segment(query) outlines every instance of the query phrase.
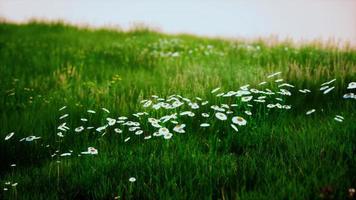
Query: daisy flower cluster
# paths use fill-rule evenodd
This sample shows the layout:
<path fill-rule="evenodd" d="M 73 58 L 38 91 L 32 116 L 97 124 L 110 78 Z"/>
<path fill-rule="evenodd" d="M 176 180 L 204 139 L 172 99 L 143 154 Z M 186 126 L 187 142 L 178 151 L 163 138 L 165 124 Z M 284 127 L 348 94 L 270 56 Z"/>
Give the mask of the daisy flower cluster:
<path fill-rule="evenodd" d="M 157 41 L 148 45 L 148 47 L 142 52 L 149 52 L 149 54 L 155 57 L 164 58 L 175 58 L 190 55 L 209 56 L 213 55 L 222 56 L 226 55 L 221 51 L 217 50 L 214 46 L 210 44 L 204 45 L 205 44 L 200 44 L 194 47 L 193 49 L 191 45 L 189 45 L 185 44 L 183 40 L 177 38 L 174 38 L 170 39 L 160 39 Z"/>
<path fill-rule="evenodd" d="M 258 89 L 247 84 L 230 91 L 222 91 L 222 87 L 217 87 L 213 89 L 208 93 L 209 101 L 200 97 L 189 98 L 176 94 L 171 95 L 165 98 L 153 95 L 149 98 L 139 101 L 144 111 L 125 116 L 114 116 L 108 108 L 101 108 L 96 110 L 92 109 L 87 109 L 85 113 L 77 120 L 70 119 L 70 114 L 66 112 L 68 106 L 64 106 L 58 109 L 59 114 L 58 119 L 59 124 L 56 128 L 55 136 L 59 144 L 68 136 L 75 134 L 93 133 L 102 136 L 111 133 L 120 135 L 123 143 L 130 142 L 132 138 L 137 137 L 147 140 L 154 138 L 162 138 L 165 140 L 171 140 L 175 135 L 188 134 L 198 129 L 212 131 L 217 128 L 222 128 L 237 133 L 249 125 L 249 120 L 253 119 L 254 113 L 254 108 L 264 108 L 266 112 L 274 110 L 289 110 L 294 109 L 292 105 L 286 103 L 286 99 L 296 93 L 303 95 L 307 95 L 313 91 L 306 88 L 298 89 L 293 85 L 280 78 L 282 72 L 276 72 L 267 76 L 266 80 L 257 84 Z M 51 157 L 56 157 L 58 162 L 61 157 L 80 156 L 94 156 L 99 154 L 100 150 L 91 145 L 77 152 L 70 149 L 62 151 L 59 145 Z M 318 91 L 322 95 L 327 95 L 335 89 L 335 78 L 321 84 Z M 350 100 L 356 100 L 355 89 L 356 91 L 356 82 L 350 82 L 346 89 L 347 93 L 342 96 L 343 99 Z M 30 135 L 19 139 L 20 142 L 35 142 L 42 139 L 40 136 Z M 100 116 L 105 116 L 99 125 L 91 120 L 101 111 Z M 17 137 L 14 131 L 7 134 L 3 140 L 7 141 L 13 140 Z M 318 112 L 316 108 L 310 108 L 304 112 L 306 116 L 311 116 Z M 340 124 L 346 119 L 338 113 L 333 119 Z M 80 124 L 72 127 L 70 123 L 74 121 L 80 121 Z M 136 182 L 136 177 L 130 177 L 129 182 Z M 14 188 L 18 183 L 10 183 Z M 274 86 L 272 89 L 267 86 Z"/>

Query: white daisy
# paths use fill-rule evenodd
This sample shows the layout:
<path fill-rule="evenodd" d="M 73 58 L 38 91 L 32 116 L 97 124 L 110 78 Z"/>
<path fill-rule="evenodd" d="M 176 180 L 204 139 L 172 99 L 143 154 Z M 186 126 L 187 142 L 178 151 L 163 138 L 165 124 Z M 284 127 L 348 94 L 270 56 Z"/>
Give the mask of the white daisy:
<path fill-rule="evenodd" d="M 138 112 L 137 115 L 139 116 L 148 115 L 148 113 L 146 112 Z"/>
<path fill-rule="evenodd" d="M 263 103 L 267 101 L 263 99 L 254 99 L 255 102 Z"/>
<path fill-rule="evenodd" d="M 59 119 L 63 119 L 69 116 L 69 114 L 65 114 L 61 116 L 60 115 Z"/>
<path fill-rule="evenodd" d="M 80 120 L 84 122 L 87 122 L 89 120 L 85 118 L 81 118 Z"/>
<path fill-rule="evenodd" d="M 229 97 L 234 96 L 238 93 L 234 91 L 231 91 L 227 92 L 227 93 L 222 96 L 224 97 Z"/>
<path fill-rule="evenodd" d="M 122 125 L 131 126 L 140 126 L 140 123 L 138 122 L 128 121 L 126 122 Z"/>
<path fill-rule="evenodd" d="M 164 139 L 171 139 L 173 135 L 172 133 L 169 133 L 164 135 Z"/>
<path fill-rule="evenodd" d="M 276 106 L 273 104 L 269 104 L 268 103 L 267 108 L 274 108 Z"/>
<path fill-rule="evenodd" d="M 176 113 L 175 113 L 171 115 L 168 115 L 164 116 L 159 119 L 160 121 L 160 122 L 164 123 L 172 119 L 176 119 L 177 117 L 176 118 Z"/>
<path fill-rule="evenodd" d="M 239 116 L 236 116 L 232 118 L 232 122 L 235 124 L 238 124 L 239 126 L 243 126 L 247 124 L 247 122 L 243 117 Z"/>
<path fill-rule="evenodd" d="M 228 119 L 227 118 L 227 117 L 224 113 L 218 112 L 215 114 L 216 118 L 218 118 L 218 119 L 223 121 Z"/>
<path fill-rule="evenodd" d="M 71 156 L 71 153 L 67 152 L 69 153 L 63 153 L 59 155 L 62 157 Z"/>
<path fill-rule="evenodd" d="M 96 155 L 98 154 L 98 150 L 93 147 L 88 147 L 87 151 L 83 152 L 81 152 L 81 154 L 85 154 Z"/>
<path fill-rule="evenodd" d="M 285 89 L 280 89 L 280 92 L 278 92 L 279 94 L 287 96 L 291 96 L 291 92 Z"/>
<path fill-rule="evenodd" d="M 187 98 L 182 98 L 183 100 L 189 103 L 190 101 L 191 103 L 191 100 Z"/>
<path fill-rule="evenodd" d="M 238 128 L 233 124 L 231 124 L 231 127 L 237 132 L 238 132 Z"/>
<path fill-rule="evenodd" d="M 245 114 L 250 116 L 251 114 L 252 116 L 252 112 L 250 111 L 245 111 Z"/>
<path fill-rule="evenodd" d="M 269 89 L 266 89 L 265 93 L 264 91 L 263 93 L 267 95 L 272 95 L 276 94 Z"/>
<path fill-rule="evenodd" d="M 87 110 L 88 113 L 93 113 L 91 114 L 97 113 L 93 110 Z"/>
<path fill-rule="evenodd" d="M 122 117 L 118 117 L 118 120 L 125 120 L 129 119 L 125 116 L 120 116 Z"/>
<path fill-rule="evenodd" d="M 61 107 L 58 111 L 62 111 L 63 110 L 68 107 L 66 106 Z"/>
<path fill-rule="evenodd" d="M 299 89 L 299 92 L 304 93 L 304 94 L 307 93 L 304 89 Z"/>
<path fill-rule="evenodd" d="M 136 179 L 135 177 L 131 177 L 130 176 L 129 181 L 133 183 L 134 181 L 135 183 Z"/>
<path fill-rule="evenodd" d="M 139 127 L 132 126 L 134 127 L 130 127 L 129 130 L 131 132 L 135 131 L 141 128 Z"/>
<path fill-rule="evenodd" d="M 175 52 L 171 54 L 171 57 L 179 57 L 180 56 L 179 52 Z"/>
<path fill-rule="evenodd" d="M 203 113 L 201 114 L 203 118 L 204 116 L 205 118 L 209 117 L 209 114 L 207 113 Z"/>
<path fill-rule="evenodd" d="M 135 135 L 140 135 L 144 132 L 141 130 L 139 130 L 135 132 Z"/>
<path fill-rule="evenodd" d="M 173 107 L 171 108 L 177 108 L 183 105 L 185 103 L 178 101 L 174 101 L 176 102 L 173 102 L 171 106 Z"/>
<path fill-rule="evenodd" d="M 80 132 L 84 130 L 84 127 L 82 126 L 75 128 L 75 132 Z"/>
<path fill-rule="evenodd" d="M 220 108 L 220 107 L 216 105 L 212 105 L 211 108 L 212 109 L 219 112 L 225 112 L 225 109 L 224 108 Z"/>
<path fill-rule="evenodd" d="M 264 92 L 259 90 L 258 90 L 254 88 L 251 88 L 250 90 L 251 92 L 256 94 Z"/>
<path fill-rule="evenodd" d="M 64 136 L 62 132 L 58 132 L 57 135 L 57 136 L 61 137 L 65 137 Z"/>
<path fill-rule="evenodd" d="M 149 136 L 145 136 L 144 139 L 147 140 L 152 138 L 152 136 L 150 134 Z"/>
<path fill-rule="evenodd" d="M 335 117 L 339 118 L 343 120 L 344 120 L 344 117 L 340 115 L 336 115 Z"/>
<path fill-rule="evenodd" d="M 190 117 L 194 117 L 195 115 L 196 114 L 190 111 L 185 111 L 180 113 L 181 116 L 188 115 Z"/>
<path fill-rule="evenodd" d="M 278 72 L 271 74 L 267 76 L 267 78 L 271 78 L 278 75 L 282 73 L 283 72 Z"/>
<path fill-rule="evenodd" d="M 128 142 L 130 139 L 130 137 L 127 137 L 124 141 L 124 142 Z"/>
<path fill-rule="evenodd" d="M 284 105 L 281 107 L 287 110 L 291 109 L 291 105 Z"/>
<path fill-rule="evenodd" d="M 248 87 L 251 85 L 247 84 L 242 86 L 239 88 L 242 90 L 248 90 Z"/>
<path fill-rule="evenodd" d="M 107 128 L 107 125 L 103 125 L 105 126 L 98 127 L 96 130 L 97 132 L 101 132 Z"/>
<path fill-rule="evenodd" d="M 108 125 L 111 126 L 112 126 L 116 123 L 116 119 L 110 118 L 109 117 L 105 119 L 108 121 Z"/>
<path fill-rule="evenodd" d="M 325 89 L 329 88 L 328 84 L 327 86 L 324 86 L 320 88 L 320 91 L 327 90 Z"/>
<path fill-rule="evenodd" d="M 328 85 L 336 80 L 337 79 L 333 79 L 333 80 L 326 82 L 322 84 L 321 85 L 321 86 Z"/>
<path fill-rule="evenodd" d="M 201 126 L 199 127 L 209 127 L 211 125 L 207 123 L 203 123 L 199 125 Z"/>
<path fill-rule="evenodd" d="M 287 83 L 283 83 L 283 84 L 278 85 L 278 87 L 289 87 L 293 88 L 296 87 L 292 85 Z"/>
<path fill-rule="evenodd" d="M 5 138 L 5 141 L 8 140 L 12 137 L 14 137 L 12 136 L 16 133 L 14 132 L 9 133 Z"/>
<path fill-rule="evenodd" d="M 312 110 L 308 110 L 306 113 L 306 115 L 309 115 L 315 112 L 317 110 L 314 109 L 310 109 Z"/>
<path fill-rule="evenodd" d="M 158 123 L 160 121 L 154 118 L 148 118 L 148 122 L 153 123 Z"/>
<path fill-rule="evenodd" d="M 104 108 L 102 108 L 102 110 L 108 113 L 110 113 L 110 111 L 108 109 Z"/>
<path fill-rule="evenodd" d="M 117 133 L 122 133 L 122 130 L 118 128 L 116 128 L 113 130 Z"/>
<path fill-rule="evenodd" d="M 66 126 L 66 123 L 63 123 L 56 128 L 58 129 L 65 132 L 70 129 L 70 128 Z"/>
<path fill-rule="evenodd" d="M 356 89 L 356 82 L 350 82 L 348 85 L 347 89 Z"/>
<path fill-rule="evenodd" d="M 156 137 L 161 136 L 159 132 L 154 132 L 152 135 Z"/>
<path fill-rule="evenodd" d="M 241 99 L 242 102 L 247 102 L 252 100 L 253 96 L 243 96 Z"/>
<path fill-rule="evenodd" d="M 236 97 L 237 96 L 238 97 L 246 95 L 250 95 L 252 93 L 250 91 L 246 90 L 241 90 L 237 91 Z"/>
<path fill-rule="evenodd" d="M 328 93 L 336 87 L 331 87 L 327 89 L 323 92 L 323 94 L 327 94 Z"/>
<path fill-rule="evenodd" d="M 306 94 L 304 93 L 309 93 L 312 92 L 308 89 L 300 89 L 299 92 Z"/>
<path fill-rule="evenodd" d="M 268 83 L 265 81 L 262 82 L 257 85 L 263 85 Z"/>
<path fill-rule="evenodd" d="M 33 136 L 29 136 L 25 138 L 25 141 L 30 142 L 34 140 L 37 140 L 41 138 L 42 137 Z"/>
<path fill-rule="evenodd" d="M 348 94 L 344 94 L 343 97 L 345 99 L 352 99 L 352 98 L 356 99 L 356 95 L 353 93 L 346 93 Z"/>
<path fill-rule="evenodd" d="M 229 105 L 225 104 L 221 104 L 221 107 L 224 108 L 229 109 L 230 108 Z"/>
<path fill-rule="evenodd" d="M 210 92 L 213 93 L 214 93 L 218 91 L 219 89 L 220 91 L 220 87 L 214 89 Z"/>
<path fill-rule="evenodd" d="M 334 117 L 334 120 L 339 122 L 343 122 L 343 119 L 336 117 Z"/>
<path fill-rule="evenodd" d="M 181 125 L 177 125 L 173 128 L 173 132 L 174 131 L 178 133 L 185 133 L 184 127 L 187 125 L 184 124 L 179 124 Z"/>
<path fill-rule="evenodd" d="M 154 122 L 150 124 L 152 125 L 152 126 L 156 128 L 161 128 L 162 127 L 158 122 Z"/>
<path fill-rule="evenodd" d="M 93 147 L 88 147 L 88 152 L 90 152 L 90 154 L 94 155 L 98 154 L 98 150 Z"/>
<path fill-rule="evenodd" d="M 145 108 L 150 106 L 152 103 L 151 99 L 150 101 L 149 99 L 148 101 L 144 103 L 143 107 L 145 107 Z"/>
<path fill-rule="evenodd" d="M 199 109 L 199 105 L 196 103 L 191 103 L 190 105 L 192 109 Z"/>
<path fill-rule="evenodd" d="M 201 103 L 201 105 L 205 105 L 208 104 L 208 101 L 205 101 Z"/>
<path fill-rule="evenodd" d="M 158 134 L 165 135 L 169 133 L 169 130 L 167 128 L 163 127 L 161 128 L 160 128 L 158 132 L 160 133 Z"/>

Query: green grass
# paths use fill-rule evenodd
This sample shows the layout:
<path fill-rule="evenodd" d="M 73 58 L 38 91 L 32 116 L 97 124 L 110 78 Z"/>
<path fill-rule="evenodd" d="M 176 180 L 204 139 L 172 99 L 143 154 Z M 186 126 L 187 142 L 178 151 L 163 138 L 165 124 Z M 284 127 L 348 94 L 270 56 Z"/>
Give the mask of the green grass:
<path fill-rule="evenodd" d="M 356 51 L 351 48 L 337 48 L 332 46 L 313 43 L 297 46 L 287 41 L 269 45 L 264 41 L 244 42 L 199 37 L 188 35 L 168 35 L 145 29 L 139 29 L 128 32 L 101 29 L 79 28 L 59 23 L 41 23 L 35 22 L 19 25 L 2 22 L 0 28 L 0 174 L 1 187 L 0 199 L 113 199 L 118 196 L 122 199 L 321 199 L 325 198 L 348 199 L 348 189 L 356 186 L 356 101 L 343 99 L 348 82 L 356 81 Z M 127 116 L 132 120 L 138 120 L 130 114 L 145 111 L 155 118 L 178 110 L 158 111 L 142 107 L 141 101 L 155 95 L 165 98 L 173 94 L 179 94 L 193 100 L 198 97 L 209 101 L 209 105 L 224 103 L 235 103 L 239 105 L 234 111 L 248 120 L 248 124 L 235 132 L 230 126 L 230 120 L 223 122 L 216 120 L 211 109 L 205 108 L 212 114 L 208 120 L 211 125 L 207 130 L 198 126 L 204 120 L 197 110 L 195 118 L 179 117 L 179 121 L 187 124 L 186 133 L 176 133 L 169 141 L 157 136 L 147 140 L 126 130 L 121 134 L 116 133 L 110 128 L 104 136 L 94 130 L 75 133 L 73 129 L 81 125 L 80 117 L 89 117 L 87 110 L 92 109 L 98 112 L 89 119 L 95 127 L 105 124 L 107 117 Z M 277 84 L 266 78 L 269 73 L 281 71 L 280 77 L 298 89 L 290 89 L 292 96 L 283 98 L 282 104 L 293 105 L 291 110 L 266 109 L 265 104 L 254 103 L 251 117 L 242 112 L 249 107 L 237 98 L 219 98 L 209 92 L 216 87 L 222 87 L 221 91 L 237 90 L 242 85 L 248 84 L 255 88 L 261 88 L 258 84 L 263 81 L 270 81 L 265 87 L 277 90 Z M 72 128 L 63 139 L 57 136 L 57 127 L 63 120 L 58 119 L 63 113 L 68 113 L 67 124 Z M 335 90 L 325 95 L 319 91 L 320 84 L 335 78 Z M 91 156 L 76 156 L 90 146 L 97 147 L 99 154 Z M 145 117 L 139 120 L 146 135 L 154 131 Z M 32 142 L 19 142 L 20 138 L 35 135 L 43 138 Z M 73 150 L 73 155 L 69 157 L 50 156 L 57 150 L 61 153 Z M 296 90 L 307 88 L 313 91 L 305 96 Z M 342 115 L 345 119 L 341 124 L 333 119 L 335 115 Z M 3 140 L 9 132 L 16 132 L 10 140 Z M 314 108 L 318 111 L 307 117 L 306 111 Z M 179 57 L 165 56 L 170 52 L 179 52 Z M 19 184 L 15 187 L 4 184 L 8 181 Z M 111 114 L 103 112 L 102 107 L 109 109 Z M 63 111 L 57 111 L 64 105 L 69 106 Z M 131 176 L 138 180 L 133 183 L 129 182 Z M 123 140 L 128 136 L 132 137 L 127 143 Z M 188 110 L 186 106 L 178 111 Z M 18 166 L 10 167 L 14 162 Z"/>

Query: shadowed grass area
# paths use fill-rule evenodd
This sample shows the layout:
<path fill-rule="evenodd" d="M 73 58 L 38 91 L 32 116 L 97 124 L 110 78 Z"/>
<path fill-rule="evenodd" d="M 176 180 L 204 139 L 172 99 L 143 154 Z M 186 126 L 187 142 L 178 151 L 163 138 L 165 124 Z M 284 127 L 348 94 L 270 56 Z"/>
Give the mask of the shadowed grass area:
<path fill-rule="evenodd" d="M 118 196 L 122 199 L 314 199 L 323 198 L 348 199 L 348 188 L 356 188 L 356 122 L 356 99 L 343 99 L 348 83 L 356 80 L 356 50 L 349 48 L 342 49 L 318 44 L 306 44 L 298 47 L 287 42 L 270 45 L 263 41 L 247 42 L 196 37 L 188 35 L 168 35 L 144 29 L 127 32 L 101 29 L 79 28 L 59 23 L 49 24 L 35 22 L 21 25 L 0 23 L 0 171 L 1 188 L 0 199 L 113 199 Z M 162 137 L 143 138 L 157 131 L 147 121 L 148 117 L 160 118 L 165 115 L 192 109 L 188 106 L 168 110 L 144 108 L 140 102 L 144 99 L 151 99 L 151 95 L 167 98 L 175 93 L 198 103 L 197 96 L 210 102 L 208 107 L 200 107 L 193 118 L 178 115 L 177 121 L 186 124 L 185 133 L 174 133 L 173 137 L 167 140 Z M 280 90 L 275 79 L 268 79 L 267 75 L 278 71 L 283 72 L 277 77 L 294 86 L 291 96 L 266 97 L 266 103 L 252 103 L 253 107 L 235 97 L 217 98 L 218 93 L 238 90 L 243 85 L 250 84 L 250 88 Z M 123 133 L 116 133 L 114 128 L 108 127 L 103 135 L 94 129 L 107 123 L 106 117 L 115 118 L 126 115 L 130 120 L 139 122 L 144 134 L 137 135 L 123 127 Z M 224 121 L 217 120 L 210 106 L 219 104 L 238 105 L 230 108 L 235 115 L 244 116 L 248 125 L 239 127 L 238 133 L 231 128 L 231 119 Z M 326 95 L 320 89 L 321 84 L 335 78 L 334 89 Z M 292 105 L 290 110 L 266 108 L 268 102 Z M 65 133 L 65 137 L 58 137 L 58 126 L 64 122 L 72 129 Z M 80 155 L 90 147 L 96 147 L 98 155 Z M 73 130 L 81 125 L 96 128 L 78 133 Z M 28 142 L 20 140 L 31 135 L 39 136 L 41 139 Z M 147 112 L 149 116 L 137 117 L 131 115 L 138 112 Z M 297 90 L 308 88 L 312 92 L 304 95 Z M 9 132 L 16 132 L 10 140 L 3 140 Z M 336 114 L 345 118 L 341 123 L 334 120 Z M 211 127 L 201 128 L 200 124 L 208 121 Z M 62 157 L 58 155 L 72 151 L 72 156 Z M 306 116 L 307 110 L 316 109 L 315 113 Z M 212 88 L 221 87 L 219 92 L 212 94 Z M 202 112 L 211 113 L 208 118 L 201 117 Z M 166 124 L 171 131 L 176 124 Z M 58 119 L 68 112 L 69 118 Z M 137 182 L 130 182 L 129 177 L 135 177 Z M 95 114 L 88 113 L 87 109 L 96 110 Z M 89 122 L 82 122 L 80 118 L 87 118 Z M 251 116 L 244 113 L 248 110 L 252 112 Z M 258 85 L 263 81 L 267 81 L 266 85 Z M 108 108 L 110 114 L 101 109 Z M 59 112 L 62 106 L 68 107 Z"/>

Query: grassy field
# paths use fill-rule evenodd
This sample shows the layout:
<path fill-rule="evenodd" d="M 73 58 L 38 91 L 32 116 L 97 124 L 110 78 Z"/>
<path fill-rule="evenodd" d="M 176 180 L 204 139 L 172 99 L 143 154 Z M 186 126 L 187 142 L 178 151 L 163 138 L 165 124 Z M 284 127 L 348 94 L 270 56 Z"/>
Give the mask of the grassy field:
<path fill-rule="evenodd" d="M 0 28 L 0 174 L 1 187 L 0 199 L 224 199 L 352 199 L 352 188 L 356 187 L 356 98 L 347 93 L 356 92 L 349 83 L 356 80 L 356 50 L 351 48 L 341 48 L 315 43 L 295 46 L 290 41 L 270 44 L 266 41 L 245 42 L 198 37 L 189 35 L 168 35 L 141 28 L 127 32 L 101 29 L 79 28 L 59 23 L 33 23 L 18 25 L 2 22 Z M 208 123 L 209 127 L 202 127 L 201 123 Z"/>

